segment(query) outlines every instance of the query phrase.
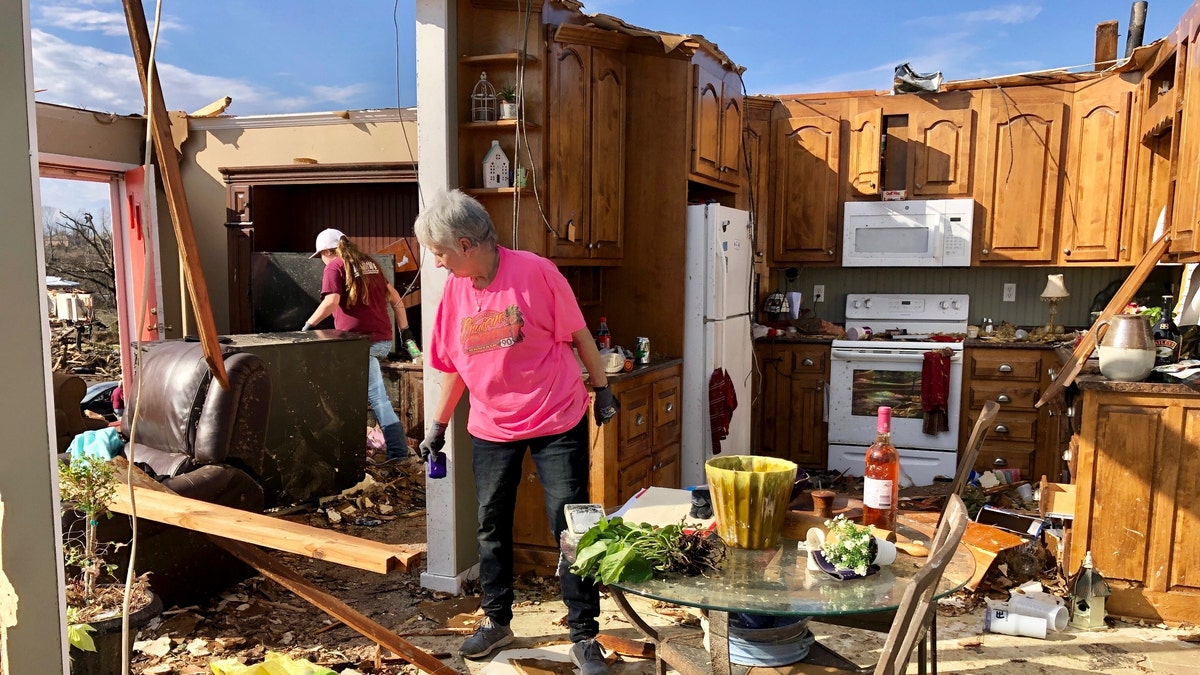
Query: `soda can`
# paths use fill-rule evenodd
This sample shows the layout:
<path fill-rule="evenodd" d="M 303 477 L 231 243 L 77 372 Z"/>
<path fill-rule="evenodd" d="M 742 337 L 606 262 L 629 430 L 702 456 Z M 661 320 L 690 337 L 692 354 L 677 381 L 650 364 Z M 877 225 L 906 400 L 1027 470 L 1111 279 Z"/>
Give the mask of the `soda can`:
<path fill-rule="evenodd" d="M 635 351 L 637 364 L 641 364 L 642 365 L 650 363 L 650 346 L 648 337 L 636 337 L 636 347 Z"/>

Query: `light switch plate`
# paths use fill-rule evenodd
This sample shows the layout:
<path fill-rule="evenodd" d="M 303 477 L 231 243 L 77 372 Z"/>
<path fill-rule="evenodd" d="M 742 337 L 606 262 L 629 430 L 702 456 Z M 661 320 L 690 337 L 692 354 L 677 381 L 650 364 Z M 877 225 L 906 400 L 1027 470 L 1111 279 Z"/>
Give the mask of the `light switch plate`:
<path fill-rule="evenodd" d="M 1016 302 L 1016 283 L 1005 283 L 1003 286 L 1003 302 Z"/>
<path fill-rule="evenodd" d="M 825 290 L 824 285 L 814 285 L 813 292 L 813 303 L 819 303 L 824 302 Z"/>

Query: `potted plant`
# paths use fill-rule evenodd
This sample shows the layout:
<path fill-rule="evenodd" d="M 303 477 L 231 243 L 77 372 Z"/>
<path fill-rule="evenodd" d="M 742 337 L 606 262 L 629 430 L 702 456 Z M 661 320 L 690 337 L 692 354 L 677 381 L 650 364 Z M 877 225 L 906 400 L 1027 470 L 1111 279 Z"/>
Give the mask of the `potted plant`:
<path fill-rule="evenodd" d="M 497 98 L 500 102 L 499 119 L 517 119 L 519 110 L 519 99 L 516 87 L 512 84 L 505 84 L 497 94 Z"/>
<path fill-rule="evenodd" d="M 76 527 L 64 526 L 64 562 L 67 573 L 65 594 L 68 612 L 68 639 L 71 649 L 72 675 L 97 675 L 120 672 L 122 652 L 121 645 L 121 623 L 125 586 L 114 574 L 117 567 L 105 558 L 117 545 L 100 541 L 97 532 L 101 519 L 113 516 L 107 507 L 113 499 L 117 482 L 113 466 L 106 460 L 89 457 L 78 457 L 59 464 L 59 484 L 63 513 L 69 515 L 64 521 L 74 518 Z M 132 590 L 129 625 L 135 630 L 161 611 L 161 601 L 149 591 L 147 580 L 143 577 L 135 580 Z"/>

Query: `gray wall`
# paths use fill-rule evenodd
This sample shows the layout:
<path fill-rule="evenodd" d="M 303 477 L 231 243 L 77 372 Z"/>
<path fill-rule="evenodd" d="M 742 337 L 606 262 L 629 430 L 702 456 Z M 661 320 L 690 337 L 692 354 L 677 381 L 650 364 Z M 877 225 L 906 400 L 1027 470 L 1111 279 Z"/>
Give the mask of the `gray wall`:
<path fill-rule="evenodd" d="M 1063 273 L 1065 285 L 1071 295 L 1059 303 L 1056 323 L 1072 327 L 1090 326 L 1089 311 L 1095 295 L 1113 281 L 1123 282 L 1132 267 L 1078 268 L 1041 267 L 1037 268 L 859 268 L 799 269 L 796 281 L 788 282 L 782 270 L 773 273 L 774 282 L 786 291 L 799 291 L 804 294 L 803 306 L 814 310 L 818 317 L 840 324 L 844 321 L 845 297 L 847 293 L 967 293 L 970 297 L 970 322 L 977 324 L 982 317 L 990 317 L 997 323 L 1007 321 L 1019 326 L 1043 326 L 1048 320 L 1048 306 L 1038 298 L 1049 274 Z M 1178 265 L 1159 265 L 1152 276 L 1174 283 L 1176 291 L 1182 267 Z M 1002 302 L 1004 283 L 1015 283 L 1017 288 L 1016 302 Z M 825 302 L 813 305 L 812 294 L 815 283 L 825 285 Z M 1156 305 L 1160 299 L 1152 297 Z"/>

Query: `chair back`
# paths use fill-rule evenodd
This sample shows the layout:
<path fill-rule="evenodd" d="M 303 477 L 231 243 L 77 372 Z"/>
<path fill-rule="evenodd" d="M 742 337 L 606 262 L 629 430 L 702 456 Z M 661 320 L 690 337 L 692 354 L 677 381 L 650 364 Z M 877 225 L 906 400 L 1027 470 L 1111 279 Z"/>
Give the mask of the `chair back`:
<path fill-rule="evenodd" d="M 987 401 L 983 406 L 968 438 L 967 443 L 959 458 L 959 464 L 951 490 L 951 495 L 957 495 L 961 497 L 969 476 L 975 464 L 984 441 L 999 410 L 999 404 L 994 401 Z"/>
<path fill-rule="evenodd" d="M 966 506 L 957 494 L 951 494 L 932 542 L 930 555 L 914 577 L 912 582 L 906 589 L 896 610 L 892 626 L 874 671 L 875 675 L 902 675 L 906 671 L 913 649 L 929 625 L 936 607 L 933 596 L 949 562 L 962 538 L 968 522 Z"/>

